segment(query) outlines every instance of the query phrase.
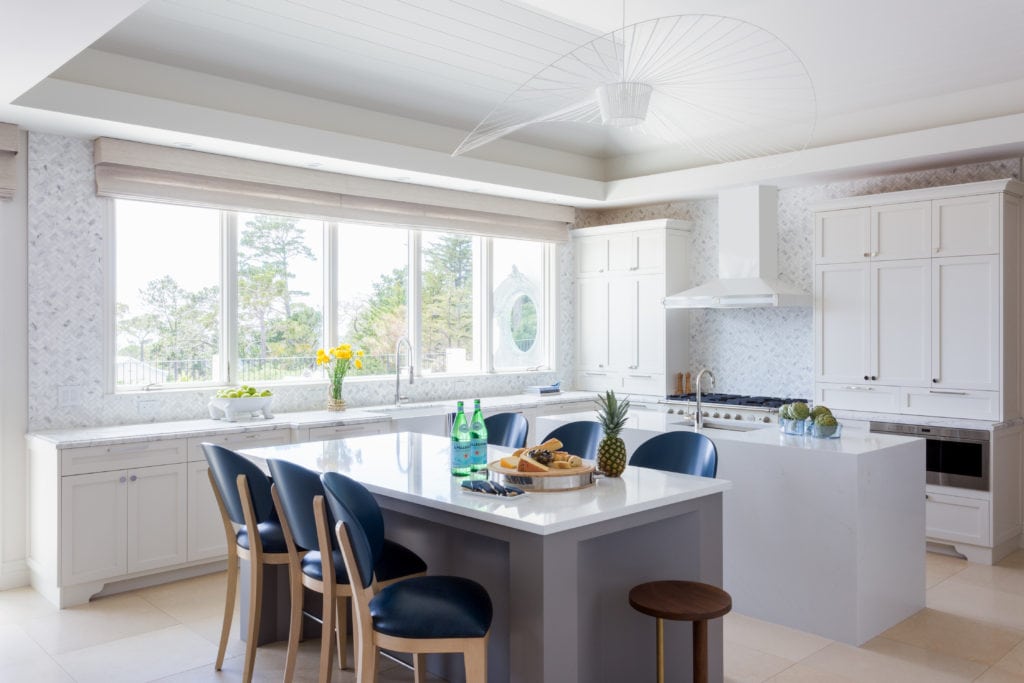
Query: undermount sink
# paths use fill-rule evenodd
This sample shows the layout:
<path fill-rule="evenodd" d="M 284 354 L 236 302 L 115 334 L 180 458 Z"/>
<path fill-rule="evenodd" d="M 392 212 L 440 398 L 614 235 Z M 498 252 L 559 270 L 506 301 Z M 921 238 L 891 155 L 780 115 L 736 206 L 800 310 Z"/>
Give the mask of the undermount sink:
<path fill-rule="evenodd" d="M 725 422 L 715 422 L 711 420 L 705 420 L 700 431 L 711 430 L 715 430 L 741 432 L 747 432 L 765 428 L 763 426 L 750 424 Z M 681 425 L 689 427 L 694 427 L 694 421 L 685 419 L 673 422 L 669 424 Z"/>

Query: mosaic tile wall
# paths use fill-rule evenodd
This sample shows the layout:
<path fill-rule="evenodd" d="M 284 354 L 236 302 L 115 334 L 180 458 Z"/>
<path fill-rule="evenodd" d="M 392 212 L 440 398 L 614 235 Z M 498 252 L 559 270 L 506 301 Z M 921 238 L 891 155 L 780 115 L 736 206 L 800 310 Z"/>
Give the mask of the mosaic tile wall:
<path fill-rule="evenodd" d="M 694 372 L 706 366 L 714 370 L 718 392 L 811 398 L 813 390 L 813 309 L 807 308 L 691 310 L 691 358 L 688 365 Z M 1008 159 L 779 190 L 779 278 L 811 293 L 813 287 L 813 217 L 810 206 L 823 200 L 996 179 L 1021 177 L 1021 158 Z M 718 276 L 717 200 L 708 199 L 602 211 L 577 211 L 577 227 L 585 227 L 658 218 L 676 218 L 694 221 L 690 262 L 692 285 L 699 285 Z"/>
<path fill-rule="evenodd" d="M 29 429 L 34 431 L 50 429 L 192 419 L 206 416 L 206 405 L 213 391 L 148 392 L 141 397 L 156 402 L 144 417 L 139 414 L 138 395 L 104 394 L 104 292 L 106 257 L 105 213 L 107 202 L 95 196 L 91 141 L 46 134 L 29 134 Z M 572 249 L 570 244 L 557 247 L 558 281 L 557 372 L 418 379 L 407 393 L 414 402 L 520 393 L 526 385 L 554 382 L 558 377 L 572 378 L 574 311 Z M 318 385 L 283 387 L 275 390 L 275 411 L 284 412 L 320 409 L 325 403 L 326 383 Z M 385 404 L 394 400 L 394 378 L 362 381 L 350 380 L 346 383 L 346 399 L 352 406 Z M 82 387 L 82 403 L 72 407 L 61 407 L 58 398 L 62 384 Z"/>

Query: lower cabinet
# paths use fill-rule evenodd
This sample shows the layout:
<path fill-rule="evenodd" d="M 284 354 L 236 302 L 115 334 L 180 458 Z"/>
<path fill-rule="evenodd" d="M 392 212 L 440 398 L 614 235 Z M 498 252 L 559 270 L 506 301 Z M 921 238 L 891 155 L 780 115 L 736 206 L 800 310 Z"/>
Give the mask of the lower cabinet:
<path fill-rule="evenodd" d="M 956 543 L 957 542 L 980 546 L 991 546 L 992 542 L 990 504 L 989 500 L 928 492 L 926 496 L 926 534 L 928 538 Z"/>
<path fill-rule="evenodd" d="M 63 477 L 61 484 L 61 583 L 67 585 L 101 580 L 187 562 L 186 502 L 188 481 L 186 464 L 181 463 Z"/>

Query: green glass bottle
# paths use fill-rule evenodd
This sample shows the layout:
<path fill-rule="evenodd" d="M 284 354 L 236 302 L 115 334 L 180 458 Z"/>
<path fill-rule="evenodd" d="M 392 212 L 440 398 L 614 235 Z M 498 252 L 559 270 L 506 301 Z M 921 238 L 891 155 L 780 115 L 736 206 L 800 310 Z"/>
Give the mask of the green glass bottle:
<path fill-rule="evenodd" d="M 463 401 L 459 401 L 456 415 L 451 432 L 451 473 L 455 476 L 467 476 L 472 472 L 471 465 L 472 443 L 468 424 L 464 411 Z"/>
<path fill-rule="evenodd" d="M 488 460 L 487 451 L 488 437 L 487 430 L 480 404 L 480 399 L 474 399 L 474 411 L 469 426 L 472 453 L 470 462 L 471 470 L 475 472 L 486 469 Z"/>

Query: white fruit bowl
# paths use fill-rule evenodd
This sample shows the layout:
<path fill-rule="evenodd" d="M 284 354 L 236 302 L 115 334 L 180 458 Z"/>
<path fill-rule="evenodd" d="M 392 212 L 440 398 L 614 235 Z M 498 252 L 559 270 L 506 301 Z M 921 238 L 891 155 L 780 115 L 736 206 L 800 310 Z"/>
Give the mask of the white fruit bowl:
<path fill-rule="evenodd" d="M 221 419 L 232 422 L 237 421 L 239 417 L 255 417 L 272 418 L 271 406 L 274 396 L 263 397 L 253 396 L 254 397 L 230 398 L 214 398 L 209 401 L 208 408 L 210 417 L 214 419 Z"/>

